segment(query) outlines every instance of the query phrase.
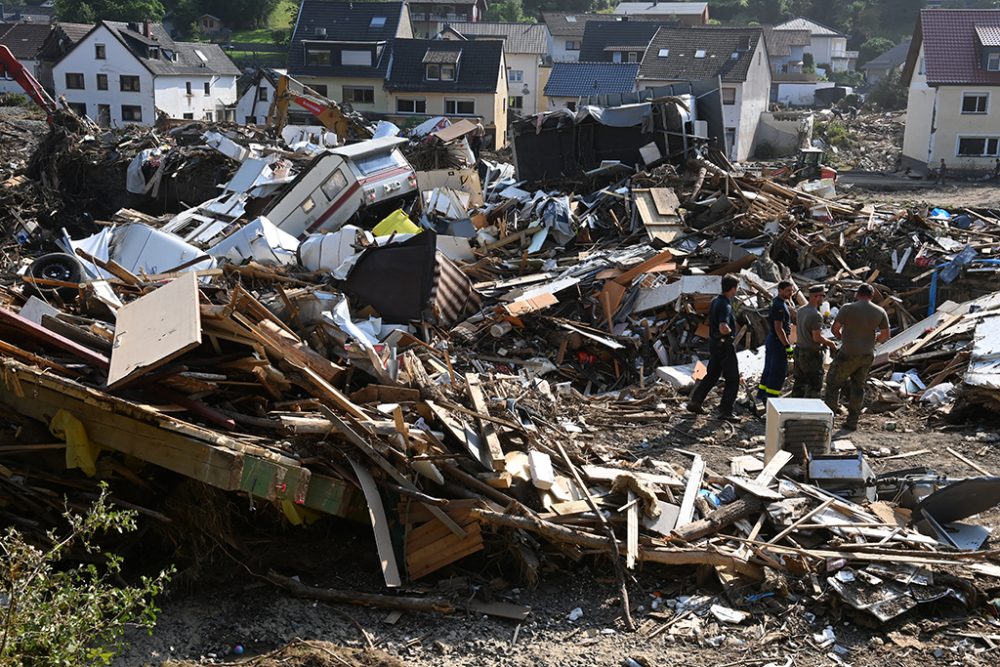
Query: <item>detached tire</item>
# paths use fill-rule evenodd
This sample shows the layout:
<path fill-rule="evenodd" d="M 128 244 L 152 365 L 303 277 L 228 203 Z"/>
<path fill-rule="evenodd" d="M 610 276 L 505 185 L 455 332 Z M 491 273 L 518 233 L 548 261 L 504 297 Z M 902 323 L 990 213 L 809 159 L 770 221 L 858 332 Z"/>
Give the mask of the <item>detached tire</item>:
<path fill-rule="evenodd" d="M 84 272 L 82 265 L 76 257 L 65 253 L 50 253 L 35 260 L 28 268 L 26 274 L 33 278 L 44 280 L 51 280 L 72 283 L 79 283 L 83 280 Z M 78 289 L 74 287 L 52 287 L 29 283 L 30 289 L 42 297 L 50 296 L 56 294 L 65 301 L 71 300 L 78 295 Z"/>

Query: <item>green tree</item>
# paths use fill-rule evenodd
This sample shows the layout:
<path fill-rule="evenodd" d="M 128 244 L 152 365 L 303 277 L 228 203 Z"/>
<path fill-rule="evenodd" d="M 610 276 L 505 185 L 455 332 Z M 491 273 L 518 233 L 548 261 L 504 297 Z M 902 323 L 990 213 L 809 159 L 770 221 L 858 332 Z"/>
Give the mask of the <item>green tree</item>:
<path fill-rule="evenodd" d="M 510 22 L 530 22 L 533 20 L 525 15 L 524 6 L 521 0 L 502 0 L 500 1 L 491 3 L 487 9 L 486 16 L 487 21 Z"/>
<path fill-rule="evenodd" d="M 813 73 L 816 71 L 815 60 L 813 54 L 809 52 L 805 52 L 803 55 L 802 62 L 803 66 L 802 67 L 803 72 L 808 73 Z"/>
<path fill-rule="evenodd" d="M 113 510 L 107 502 L 106 487 L 102 486 L 101 494 L 87 514 L 80 516 L 67 509 L 64 514 L 70 528 L 69 534 L 61 537 L 51 530 L 47 537 L 50 545 L 44 551 L 31 544 L 14 528 L 9 528 L 0 538 L 0 589 L 3 599 L 0 633 L 0 665 L 107 666 L 121 648 L 126 627 L 131 624 L 152 630 L 158 610 L 153 601 L 168 581 L 169 573 L 163 572 L 155 578 L 142 578 L 140 585 L 119 587 L 112 582 L 121 574 L 122 557 L 112 554 L 103 554 L 96 540 L 102 534 L 131 532 L 136 529 L 135 512 Z M 87 553 L 90 563 L 66 567 L 72 549 Z"/>
<path fill-rule="evenodd" d="M 895 45 L 893 41 L 884 37 L 872 37 L 865 41 L 859 49 L 859 54 L 857 63 L 859 67 L 892 48 Z"/>
<path fill-rule="evenodd" d="M 898 110 L 906 107 L 908 90 L 899 70 L 893 70 L 877 82 L 866 98 L 866 102 L 888 110 Z"/>
<path fill-rule="evenodd" d="M 164 7 L 159 0 L 55 0 L 55 10 L 61 21 L 71 22 L 92 23 L 98 20 L 133 21 L 151 20 L 160 22 L 164 14 Z"/>

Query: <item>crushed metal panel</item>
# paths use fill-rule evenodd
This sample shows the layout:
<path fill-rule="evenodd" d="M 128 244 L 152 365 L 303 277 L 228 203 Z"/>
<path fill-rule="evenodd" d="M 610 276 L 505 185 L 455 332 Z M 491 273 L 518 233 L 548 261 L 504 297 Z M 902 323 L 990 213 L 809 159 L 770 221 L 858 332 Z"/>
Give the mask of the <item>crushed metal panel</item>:
<path fill-rule="evenodd" d="M 107 387 L 116 388 L 198 346 L 201 342 L 201 329 L 198 286 L 196 274 L 190 272 L 118 309 Z"/>

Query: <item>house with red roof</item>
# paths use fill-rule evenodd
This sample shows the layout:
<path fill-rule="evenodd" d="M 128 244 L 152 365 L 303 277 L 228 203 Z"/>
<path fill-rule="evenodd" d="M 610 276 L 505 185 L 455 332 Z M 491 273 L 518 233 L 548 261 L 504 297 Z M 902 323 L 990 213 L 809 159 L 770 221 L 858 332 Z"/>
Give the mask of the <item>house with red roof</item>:
<path fill-rule="evenodd" d="M 903 150 L 903 162 L 909 166 L 938 168 L 943 159 L 950 171 L 992 171 L 1000 154 L 1000 10 L 927 9 L 921 10 L 902 75 L 909 87 Z"/>

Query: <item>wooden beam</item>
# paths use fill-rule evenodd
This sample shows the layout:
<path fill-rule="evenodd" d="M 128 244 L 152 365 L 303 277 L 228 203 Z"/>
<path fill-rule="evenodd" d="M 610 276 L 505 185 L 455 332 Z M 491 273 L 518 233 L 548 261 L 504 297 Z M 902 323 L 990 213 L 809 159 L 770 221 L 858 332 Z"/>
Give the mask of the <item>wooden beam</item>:
<path fill-rule="evenodd" d="M 499 438 L 494 424 L 483 419 L 479 419 L 480 430 L 489 451 L 493 469 L 498 472 L 505 470 L 506 461 L 504 453 L 500 444 Z M 465 373 L 465 379 L 472 406 L 476 412 L 488 415 L 489 413 L 478 374 L 472 373 Z"/>

